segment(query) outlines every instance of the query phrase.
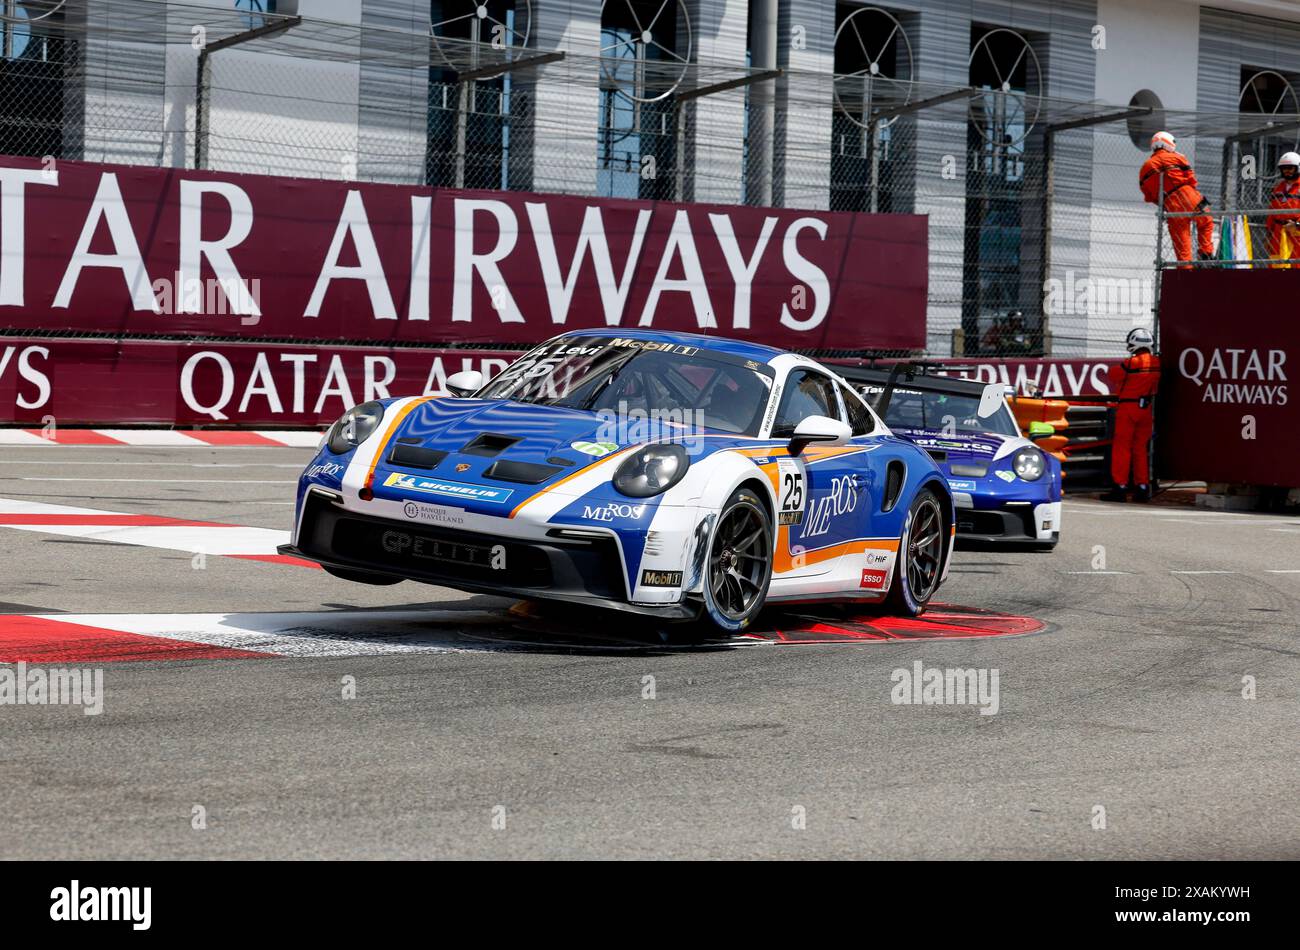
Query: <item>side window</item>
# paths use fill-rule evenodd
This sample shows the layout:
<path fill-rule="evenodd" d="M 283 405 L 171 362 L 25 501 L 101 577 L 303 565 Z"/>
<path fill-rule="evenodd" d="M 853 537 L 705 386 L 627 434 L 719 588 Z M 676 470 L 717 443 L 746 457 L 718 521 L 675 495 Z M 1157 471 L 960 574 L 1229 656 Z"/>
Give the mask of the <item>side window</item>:
<path fill-rule="evenodd" d="M 869 434 L 875 429 L 875 421 L 861 399 L 850 388 L 840 385 L 841 396 L 848 416 L 848 422 L 851 427 L 854 436 Z"/>
<path fill-rule="evenodd" d="M 807 370 L 794 370 L 788 375 L 785 388 L 772 430 L 772 437 L 783 438 L 792 437 L 798 423 L 809 416 L 820 415 L 843 421 L 832 381 L 822 374 Z"/>

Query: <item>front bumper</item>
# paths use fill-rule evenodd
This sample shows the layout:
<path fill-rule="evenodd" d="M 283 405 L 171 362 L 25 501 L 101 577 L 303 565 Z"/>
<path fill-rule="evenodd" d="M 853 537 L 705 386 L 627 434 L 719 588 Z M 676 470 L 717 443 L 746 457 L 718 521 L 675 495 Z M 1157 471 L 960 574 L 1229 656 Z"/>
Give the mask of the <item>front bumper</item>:
<path fill-rule="evenodd" d="M 989 509 L 958 506 L 956 510 L 958 540 L 986 543 L 1021 543 L 1054 544 L 1059 536 L 1060 524 L 1060 502 L 1034 505 L 1013 505 Z"/>
<path fill-rule="evenodd" d="M 295 545 L 280 546 L 280 553 L 309 560 L 335 569 L 394 577 L 479 593 L 537 599 L 552 599 L 673 619 L 693 619 L 698 613 L 697 606 L 687 601 L 660 606 L 629 603 L 616 541 L 612 537 L 577 540 L 552 538 L 522 539 L 381 518 L 348 511 L 320 492 L 307 492 Z"/>

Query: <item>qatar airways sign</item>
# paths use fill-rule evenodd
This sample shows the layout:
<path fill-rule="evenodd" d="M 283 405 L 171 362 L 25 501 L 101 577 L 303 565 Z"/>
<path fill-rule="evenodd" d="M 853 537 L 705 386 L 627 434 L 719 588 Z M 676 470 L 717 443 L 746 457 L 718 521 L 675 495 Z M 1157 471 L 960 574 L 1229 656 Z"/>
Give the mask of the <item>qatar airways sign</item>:
<path fill-rule="evenodd" d="M 1300 445 L 1295 437 L 1300 424 L 1300 400 L 1291 399 L 1290 387 L 1300 370 L 1300 329 L 1289 308 L 1300 289 L 1300 271 L 1288 269 L 1167 271 L 1162 278 L 1160 328 L 1161 387 L 1156 400 L 1157 474 L 1162 477 L 1300 488 Z"/>
<path fill-rule="evenodd" d="M 855 214 L 434 189 L 77 163 L 0 157 L 0 327 L 16 330 L 100 331 L 124 335 L 193 334 L 229 337 L 384 342 L 536 342 L 569 328 L 651 327 L 745 338 L 790 348 L 900 348 L 924 346 L 927 267 L 926 219 L 920 216 Z"/>

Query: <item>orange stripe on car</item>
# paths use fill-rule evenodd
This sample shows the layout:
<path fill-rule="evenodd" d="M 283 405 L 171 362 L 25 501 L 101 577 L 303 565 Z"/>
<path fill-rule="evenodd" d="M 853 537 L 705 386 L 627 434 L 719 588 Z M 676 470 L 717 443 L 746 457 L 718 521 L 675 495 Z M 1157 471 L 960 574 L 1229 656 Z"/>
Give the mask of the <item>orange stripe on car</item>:
<path fill-rule="evenodd" d="M 594 460 L 590 463 L 567 476 L 544 488 L 525 499 L 510 512 L 509 517 L 513 518 L 522 508 L 551 491 L 587 472 L 595 466 L 622 456 L 642 446 L 633 446 L 618 451 L 612 454 Z"/>
<path fill-rule="evenodd" d="M 397 413 L 388 426 L 369 468 L 363 487 L 367 490 L 371 488 L 377 465 L 382 458 L 389 442 L 402 422 L 413 409 L 435 398 L 431 396 L 426 396 L 415 400 L 407 404 Z"/>
<path fill-rule="evenodd" d="M 788 543 L 778 545 L 775 553 L 773 567 L 774 573 L 784 573 L 837 558 L 847 554 L 860 554 L 870 550 L 897 551 L 899 544 L 898 540 L 884 539 L 857 539 L 794 555 L 788 551 Z"/>

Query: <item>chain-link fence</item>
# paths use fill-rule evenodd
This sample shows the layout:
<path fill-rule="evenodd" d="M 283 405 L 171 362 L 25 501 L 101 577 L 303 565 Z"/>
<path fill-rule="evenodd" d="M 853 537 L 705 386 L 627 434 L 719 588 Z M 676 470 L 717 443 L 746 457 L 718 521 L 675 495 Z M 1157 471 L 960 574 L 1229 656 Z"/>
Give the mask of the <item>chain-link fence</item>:
<path fill-rule="evenodd" d="M 152 0 L 31 0 L 20 17 L 7 4 L 0 69 L 0 153 L 351 180 L 669 200 L 762 204 L 835 211 L 925 214 L 929 219 L 930 261 L 927 356 L 1106 357 L 1118 354 L 1128 329 L 1151 321 L 1158 241 L 1173 256 L 1152 205 L 1143 204 L 1136 179 L 1153 131 L 1168 127 L 1192 161 L 1212 207 L 1267 205 L 1278 154 L 1297 143 L 1300 116 L 1206 115 L 1044 98 L 1013 88 L 897 81 L 869 89 L 860 76 L 705 64 L 664 37 L 644 43 L 620 20 L 573 32 L 564 49 L 546 48 L 497 0 L 489 0 L 483 29 L 384 23 L 341 24 Z M 448 2 L 441 4 L 448 23 L 459 22 Z"/>

